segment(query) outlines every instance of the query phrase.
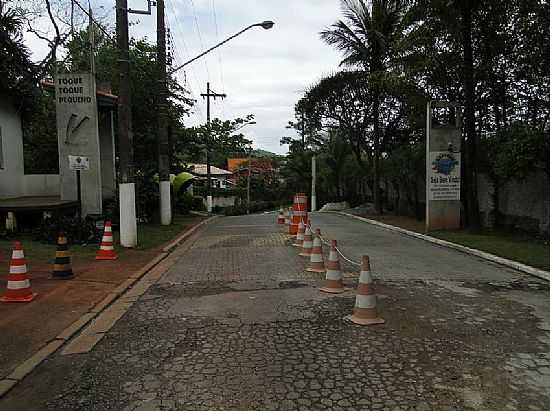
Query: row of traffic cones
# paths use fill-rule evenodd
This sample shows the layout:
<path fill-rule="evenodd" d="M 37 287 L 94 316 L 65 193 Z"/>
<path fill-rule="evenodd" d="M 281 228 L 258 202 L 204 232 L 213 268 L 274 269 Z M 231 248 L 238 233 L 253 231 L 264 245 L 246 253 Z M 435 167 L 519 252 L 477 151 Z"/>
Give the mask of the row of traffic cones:
<path fill-rule="evenodd" d="M 0 297 L 0 302 L 29 302 L 33 300 L 37 294 L 32 292 L 30 281 L 27 275 L 27 267 L 23 248 L 21 242 L 15 242 L 11 258 L 7 285 L 5 294 Z M 56 254 L 53 270 L 51 274 L 51 279 L 69 279 L 74 278 L 67 238 L 64 233 L 60 233 L 58 237 Z M 113 245 L 111 222 L 105 222 L 104 232 L 99 250 L 96 253 L 96 260 L 113 260 L 117 258 Z"/>
<path fill-rule="evenodd" d="M 313 234 L 310 225 L 300 221 L 294 243 L 292 245 L 301 249 L 299 255 L 304 257 L 309 258 L 309 264 L 306 269 L 307 272 L 325 273 L 326 277 L 320 289 L 321 292 L 332 293 L 341 293 L 345 291 L 343 284 L 343 277 L 336 240 L 332 240 L 328 259 L 325 265 L 322 249 L 322 242 L 320 229 L 316 229 Z M 358 285 L 356 291 L 356 297 L 355 306 L 351 315 L 346 318 L 356 324 L 367 325 L 381 324 L 385 321 L 378 316 L 376 307 L 377 303 L 377 299 L 373 284 L 373 280 L 370 268 L 370 261 L 368 256 L 363 256 L 361 262 L 361 266 Z"/>

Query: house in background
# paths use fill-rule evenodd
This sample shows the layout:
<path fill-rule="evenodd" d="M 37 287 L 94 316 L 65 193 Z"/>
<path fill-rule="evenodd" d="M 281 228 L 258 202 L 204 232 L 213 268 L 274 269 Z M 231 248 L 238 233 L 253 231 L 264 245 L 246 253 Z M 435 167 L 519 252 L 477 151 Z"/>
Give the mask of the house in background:
<path fill-rule="evenodd" d="M 233 172 L 213 166 L 211 166 L 211 186 L 215 191 L 212 197 L 212 207 L 223 207 L 234 206 L 238 198 L 236 194 L 230 189 L 234 187 L 232 180 Z M 193 191 L 196 193 L 200 192 L 203 195 L 205 206 L 207 206 L 206 196 L 207 176 L 207 165 L 199 163 L 188 164 L 188 171 L 195 176 L 193 186 Z M 201 190 L 196 190 L 199 186 Z"/>
<path fill-rule="evenodd" d="M 251 168 L 251 174 L 264 176 L 264 180 L 272 177 L 273 173 L 276 171 L 273 165 L 273 162 L 271 158 L 263 157 L 245 157 L 241 158 L 228 158 L 227 161 L 228 169 L 234 173 L 231 179 L 232 183 L 237 185 L 241 178 L 248 178 L 248 169 Z"/>
<path fill-rule="evenodd" d="M 230 171 L 213 166 L 211 166 L 211 186 L 214 188 L 224 189 L 228 188 L 231 184 L 230 180 L 233 175 L 234 174 Z M 188 165 L 188 171 L 192 174 L 196 176 L 195 181 L 202 185 L 206 186 L 207 176 L 207 165 L 199 163 L 192 163 Z"/>

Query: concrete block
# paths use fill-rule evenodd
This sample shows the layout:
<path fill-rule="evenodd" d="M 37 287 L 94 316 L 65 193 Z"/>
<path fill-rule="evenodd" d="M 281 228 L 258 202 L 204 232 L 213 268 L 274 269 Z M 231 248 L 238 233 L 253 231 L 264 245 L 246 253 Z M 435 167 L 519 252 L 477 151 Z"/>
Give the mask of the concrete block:
<path fill-rule="evenodd" d="M 91 351 L 96 344 L 103 338 L 104 334 L 81 334 L 73 340 L 62 350 L 61 355 L 69 355 L 74 354 L 85 353 Z"/>
<path fill-rule="evenodd" d="M 0 398 L 1 398 L 10 390 L 16 385 L 18 381 L 9 379 L 2 379 L 4 380 L 0 380 Z"/>
<path fill-rule="evenodd" d="M 64 344 L 64 340 L 54 340 L 49 343 L 17 367 L 7 378 L 14 380 L 20 380 L 22 379 L 31 372 L 43 361 L 50 355 L 54 353 L 59 347 Z"/>
<path fill-rule="evenodd" d="M 94 313 L 86 313 L 68 327 L 61 332 L 56 338 L 57 339 L 65 340 L 69 340 L 72 336 L 88 323 L 96 314 Z"/>

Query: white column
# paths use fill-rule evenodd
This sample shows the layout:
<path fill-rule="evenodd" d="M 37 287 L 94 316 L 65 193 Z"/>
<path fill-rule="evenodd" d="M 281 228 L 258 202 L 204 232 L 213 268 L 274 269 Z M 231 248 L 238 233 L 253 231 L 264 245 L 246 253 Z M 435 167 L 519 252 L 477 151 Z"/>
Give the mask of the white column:
<path fill-rule="evenodd" d="M 171 198 L 171 190 L 170 192 L 171 185 L 169 181 L 160 181 L 160 219 L 162 225 L 170 225 L 172 221 Z"/>
<path fill-rule="evenodd" d="M 124 247 L 131 248 L 137 246 L 137 226 L 135 200 L 135 183 L 119 183 L 120 223 L 120 244 Z"/>
<path fill-rule="evenodd" d="M 210 213 L 212 212 L 213 204 L 213 199 L 211 195 L 207 196 L 207 209 L 208 213 Z"/>

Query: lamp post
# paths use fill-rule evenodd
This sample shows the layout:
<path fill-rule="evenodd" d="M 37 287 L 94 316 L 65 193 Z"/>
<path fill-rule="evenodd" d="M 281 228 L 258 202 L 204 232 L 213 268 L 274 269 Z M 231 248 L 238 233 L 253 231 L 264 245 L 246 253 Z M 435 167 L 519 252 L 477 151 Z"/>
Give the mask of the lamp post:
<path fill-rule="evenodd" d="M 172 74 L 205 55 L 236 37 L 240 35 L 250 29 L 254 27 L 261 27 L 266 30 L 270 29 L 276 24 L 272 21 L 267 20 L 262 22 L 250 25 L 240 31 L 208 49 L 197 56 L 185 62 L 179 66 L 170 71 L 170 74 Z"/>
<path fill-rule="evenodd" d="M 261 27 L 266 30 L 271 29 L 275 23 L 269 20 L 268 20 L 250 25 L 219 43 L 211 47 L 197 56 L 187 61 L 170 71 L 170 75 L 176 72 L 205 55 L 236 37 L 242 34 L 248 30 L 255 27 Z M 202 96 L 207 98 L 208 128 L 207 126 L 208 131 L 207 142 L 211 140 L 210 131 L 210 112 L 210 96 L 217 96 L 215 93 L 211 95 L 210 91 L 209 82 L 207 88 L 207 93 Z M 210 152 L 210 145 L 207 143 L 206 148 L 207 172 L 207 188 L 209 197 L 211 192 L 210 185 Z M 225 94 L 219 96 L 227 97 Z M 207 212 L 211 212 L 210 208 Z"/>

